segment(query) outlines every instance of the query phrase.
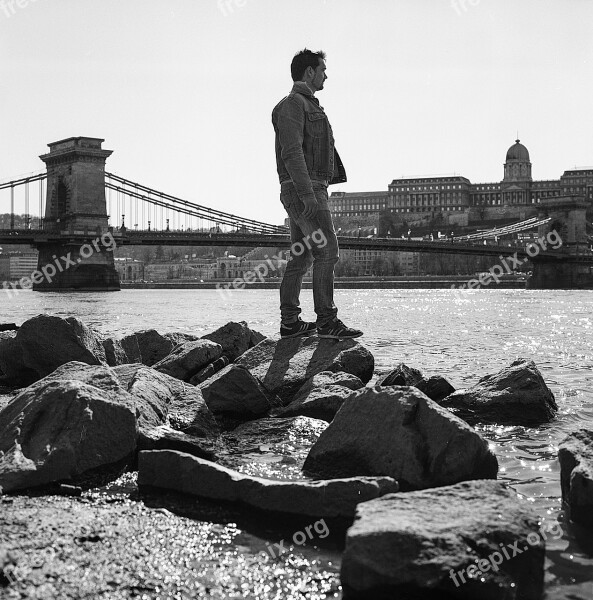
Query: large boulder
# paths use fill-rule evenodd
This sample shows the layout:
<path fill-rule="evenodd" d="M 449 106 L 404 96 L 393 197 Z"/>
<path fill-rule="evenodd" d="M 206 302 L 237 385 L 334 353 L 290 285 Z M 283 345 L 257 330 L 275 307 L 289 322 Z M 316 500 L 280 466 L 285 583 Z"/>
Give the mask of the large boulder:
<path fill-rule="evenodd" d="M 338 479 L 327 481 L 301 481 L 297 482 L 275 481 L 249 476 L 188 454 L 168 450 L 140 452 L 138 484 L 177 491 L 211 499 L 238 502 L 263 510 L 303 515 L 327 517 L 352 517 L 358 503 L 398 490 L 397 482 L 388 477 Z"/>
<path fill-rule="evenodd" d="M 160 361 L 153 365 L 154 369 L 165 374 L 187 382 L 198 372 L 212 362 L 221 356 L 222 351 L 222 347 L 218 344 L 209 340 L 199 340 L 197 341 L 187 342 L 177 345 L 170 354 Z"/>
<path fill-rule="evenodd" d="M 20 393 L 0 413 L 0 487 L 7 491 L 37 486 L 56 481 L 68 480 L 98 468 L 114 464 L 131 457 L 136 446 L 137 424 L 134 412 L 125 402 L 124 392 L 114 390 L 106 391 L 79 381 L 57 381 L 47 380 L 34 384 Z"/>
<path fill-rule="evenodd" d="M 227 357 L 231 362 L 236 360 L 242 354 L 265 338 L 263 335 L 250 329 L 245 321 L 239 322 L 230 322 L 226 324 L 210 334 L 204 335 L 202 339 L 207 339 L 212 341 L 221 345 L 223 355 Z"/>
<path fill-rule="evenodd" d="M 433 402 L 416 388 L 394 386 L 382 387 L 378 386 L 354 392 L 346 398 L 341 408 L 309 453 L 304 466 L 305 471 L 320 477 L 346 477 L 362 475 L 388 475 L 399 481 L 403 490 L 420 489 L 448 485 L 470 479 L 497 478 L 498 463 L 487 442 L 465 422 Z"/>
<path fill-rule="evenodd" d="M 113 371 L 124 389 L 132 396 L 139 410 L 139 423 L 141 427 L 157 427 L 164 424 L 168 424 L 172 427 L 189 435 L 200 437 L 217 437 L 220 433 L 219 428 L 200 391 L 196 388 L 177 379 L 140 364 L 117 366 Z"/>
<path fill-rule="evenodd" d="M 137 447 L 137 451 L 152 450 L 173 450 L 182 452 L 211 461 L 217 461 L 217 453 L 223 446 L 222 442 L 219 438 L 215 440 L 198 437 L 176 430 L 167 425 L 164 425 L 152 428 L 141 429 L 138 436 Z"/>
<path fill-rule="evenodd" d="M 570 434 L 560 443 L 558 455 L 561 469 L 561 479 L 562 497 L 569 507 L 571 520 L 593 528 L 593 430 L 581 429 Z"/>
<path fill-rule="evenodd" d="M 282 417 L 296 416 L 300 415 L 331 422 L 335 415 L 349 395 L 354 391 L 341 385 L 327 385 L 306 391 L 299 391 L 292 402 L 286 407 L 277 412 L 277 416 Z"/>
<path fill-rule="evenodd" d="M 553 394 L 545 383 L 541 374 L 532 360 L 519 358 L 496 374 L 483 377 L 471 388 L 456 391 L 439 402 L 439 403 L 470 423 L 491 423 L 521 425 L 535 425 L 551 421 L 556 415 L 558 408 Z"/>
<path fill-rule="evenodd" d="M 235 364 L 230 364 L 198 386 L 210 410 L 214 413 L 222 413 L 240 416 L 251 416 L 266 414 L 272 406 L 272 396 L 244 366 Z"/>
<path fill-rule="evenodd" d="M 342 371 L 359 377 L 366 384 L 372 376 L 374 365 L 374 358 L 366 348 L 354 340 L 345 340 L 339 341 L 314 337 L 279 339 L 267 338 L 241 356 L 236 362 L 246 367 L 263 385 L 267 390 L 279 396 L 285 405 L 289 404 L 297 392 L 310 378 L 323 371 Z"/>
<path fill-rule="evenodd" d="M 196 386 L 204 382 L 228 365 L 230 361 L 227 357 L 223 355 L 199 371 L 195 375 L 190 378 L 189 383 Z"/>
<path fill-rule="evenodd" d="M 73 316 L 65 319 L 59 317 L 41 314 L 24 322 L 14 338 L 0 341 L 0 370 L 17 384 L 23 385 L 37 380 L 54 371 L 57 367 L 70 361 L 78 361 L 93 365 L 106 364 L 106 357 L 100 334 Z"/>
<path fill-rule="evenodd" d="M 542 594 L 544 574 L 545 543 L 540 534 L 537 516 L 526 501 L 521 501 L 501 483 L 493 481 L 472 481 L 435 489 L 387 495 L 358 505 L 355 523 L 348 531 L 341 569 L 341 578 L 346 598 L 367 598 L 380 599 L 405 598 L 436 600 L 454 598 L 497 600 L 539 600 Z"/>

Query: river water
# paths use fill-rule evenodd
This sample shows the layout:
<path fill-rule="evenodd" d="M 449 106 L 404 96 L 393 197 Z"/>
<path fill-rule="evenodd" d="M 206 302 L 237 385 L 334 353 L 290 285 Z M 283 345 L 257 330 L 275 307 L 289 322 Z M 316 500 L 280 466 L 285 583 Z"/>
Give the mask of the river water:
<path fill-rule="evenodd" d="M 559 591 L 567 585 L 593 581 L 593 555 L 585 553 L 576 540 L 580 533 L 562 519 L 557 451 L 559 442 L 571 431 L 581 427 L 593 429 L 593 291 L 457 290 L 395 290 L 336 290 L 336 302 L 345 323 L 365 330 L 365 336 L 359 340 L 374 354 L 377 372 L 383 372 L 402 362 L 422 370 L 425 375 L 441 374 L 456 388 L 471 386 L 483 375 L 496 372 L 518 357 L 533 358 L 556 397 L 559 407 L 558 417 L 553 423 L 535 428 L 491 426 L 477 428 L 489 440 L 499 460 L 500 477 L 529 500 L 546 525 L 562 521 L 563 538 L 547 540 L 546 586 L 549 591 Z M 244 320 L 253 328 L 268 336 L 278 334 L 278 293 L 274 290 L 236 290 L 222 296 L 215 290 L 127 290 L 117 293 L 59 294 L 24 291 L 10 299 L 1 299 L 0 322 L 21 322 L 39 313 L 78 317 L 109 335 L 123 335 L 140 329 L 155 328 L 160 332 L 183 331 L 202 335 L 232 320 Z M 302 293 L 303 318 L 314 318 L 310 290 Z"/>

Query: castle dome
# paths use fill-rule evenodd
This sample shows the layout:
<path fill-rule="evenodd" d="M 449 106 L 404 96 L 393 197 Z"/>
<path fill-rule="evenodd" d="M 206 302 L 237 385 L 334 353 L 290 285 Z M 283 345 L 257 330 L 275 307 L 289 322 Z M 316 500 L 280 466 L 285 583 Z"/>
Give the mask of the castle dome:
<path fill-rule="evenodd" d="M 522 161 L 529 162 L 529 153 L 526 147 L 520 143 L 520 139 L 517 139 L 514 145 L 509 148 L 506 155 L 506 160 L 518 160 Z"/>

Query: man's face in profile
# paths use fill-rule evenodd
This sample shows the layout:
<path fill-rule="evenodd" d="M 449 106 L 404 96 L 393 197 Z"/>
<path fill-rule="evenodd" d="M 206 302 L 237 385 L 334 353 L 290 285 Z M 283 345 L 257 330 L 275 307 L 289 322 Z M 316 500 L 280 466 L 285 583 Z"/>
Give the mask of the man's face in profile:
<path fill-rule="evenodd" d="M 327 79 L 326 70 L 326 64 L 324 59 L 319 58 L 319 65 L 315 69 L 315 73 L 313 79 L 311 83 L 311 87 L 316 91 L 323 89 L 325 80 Z"/>

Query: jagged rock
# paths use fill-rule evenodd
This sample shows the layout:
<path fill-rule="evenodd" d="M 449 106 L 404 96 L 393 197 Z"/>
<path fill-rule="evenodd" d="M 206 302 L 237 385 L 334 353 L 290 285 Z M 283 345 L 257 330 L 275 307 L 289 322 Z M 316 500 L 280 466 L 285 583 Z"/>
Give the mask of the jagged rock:
<path fill-rule="evenodd" d="M 177 345 L 191 341 L 197 341 L 201 338 L 199 336 L 182 332 L 170 332 L 163 334 L 163 337 L 171 341 L 172 345 L 172 349 Z"/>
<path fill-rule="evenodd" d="M 251 334 L 249 348 L 251 348 L 257 345 L 266 338 L 266 336 L 259 332 L 255 330 L 251 330 Z"/>
<path fill-rule="evenodd" d="M 101 366 L 91 366 L 76 362 L 72 362 L 60 367 L 42 381 L 69 381 L 76 380 L 108 392 L 119 392 L 118 400 L 130 407 L 136 415 L 140 429 L 151 428 L 166 424 L 192 435 L 202 437 L 215 437 L 219 435 L 219 428 L 213 416 L 208 409 L 200 392 L 194 387 L 140 364 L 124 365 L 113 368 Z"/>
<path fill-rule="evenodd" d="M 421 372 L 415 368 L 409 367 L 403 363 L 401 363 L 392 370 L 377 380 L 376 385 L 381 386 L 413 386 L 423 378 L 423 376 Z"/>
<path fill-rule="evenodd" d="M 558 410 L 553 393 L 546 385 L 541 374 L 532 360 L 526 359 L 517 359 L 513 363 L 496 374 L 482 377 L 476 385 L 468 389 L 456 391 L 439 402 L 441 406 L 448 408 L 458 416 L 471 423 L 482 422 L 523 425 L 532 425 L 551 421 Z"/>
<path fill-rule="evenodd" d="M 126 364 L 142 363 L 142 358 L 139 345 L 138 340 L 135 334 L 131 334 L 118 340 L 127 358 Z"/>
<path fill-rule="evenodd" d="M 418 381 L 414 386 L 421 391 L 432 400 L 438 402 L 453 393 L 455 389 L 446 379 L 439 375 L 435 375 L 427 378 L 425 377 Z"/>
<path fill-rule="evenodd" d="M 130 363 L 130 361 L 121 343 L 121 341 L 113 338 L 107 338 L 102 341 L 106 357 L 107 364 L 112 367 Z"/>
<path fill-rule="evenodd" d="M 517 495 L 497 481 L 472 481 L 435 489 L 388 495 L 358 505 L 354 524 L 348 531 L 341 569 L 341 578 L 346 598 L 384 599 L 401 598 L 428 599 L 455 598 L 501 600 L 537 600 L 541 598 L 544 576 L 545 542 L 539 532 L 539 519 L 527 502 L 518 500 Z"/>
<path fill-rule="evenodd" d="M 137 331 L 133 335 L 136 339 L 138 346 L 140 357 L 140 362 L 147 366 L 152 366 L 163 359 L 170 354 L 174 346 L 172 340 L 153 329 Z"/>
<path fill-rule="evenodd" d="M 231 362 L 235 360 L 246 351 L 255 344 L 253 342 L 261 336 L 261 339 L 265 339 L 263 335 L 251 330 L 245 321 L 239 322 L 230 322 L 211 333 L 206 335 L 201 339 L 207 339 L 212 341 L 221 345 L 223 355 L 227 357 Z"/>
<path fill-rule="evenodd" d="M 374 366 L 374 358 L 366 348 L 354 340 L 345 340 L 339 341 L 314 337 L 283 339 L 266 339 L 237 359 L 236 363 L 243 365 L 259 380 L 268 391 L 278 395 L 284 405 L 288 405 L 297 392 L 310 378 L 323 371 L 341 371 L 355 375 L 365 383 L 372 377 Z"/>
<path fill-rule="evenodd" d="M 311 378 L 298 390 L 297 395 L 308 393 L 311 390 L 325 386 L 333 385 L 342 386 L 352 390 L 357 390 L 363 388 L 364 384 L 359 377 L 345 372 L 340 372 L 322 371 Z"/>
<path fill-rule="evenodd" d="M 429 399 L 414 387 L 378 386 L 354 392 L 346 398 L 341 408 L 311 450 L 304 465 L 304 470 L 320 477 L 345 477 L 361 475 L 388 475 L 399 481 L 403 490 L 418 489 L 447 485 L 466 480 L 485 478 L 496 478 L 498 466 L 496 458 L 490 450 L 486 441 L 465 422 Z"/>
<path fill-rule="evenodd" d="M 563 501 L 568 504 L 570 511 L 570 518 L 574 521 L 590 527 L 593 526 L 593 430 L 581 429 L 570 434 L 560 443 L 558 455 L 561 469 L 561 484 Z"/>
<path fill-rule="evenodd" d="M 166 425 L 163 425 L 158 427 L 141 429 L 139 433 L 137 447 L 137 451 L 152 450 L 173 450 L 182 452 L 211 461 L 217 461 L 217 452 L 221 446 L 221 442 L 194 436 L 176 430 Z"/>
<path fill-rule="evenodd" d="M 187 342 L 176 346 L 173 350 L 167 357 L 153 365 L 153 368 L 161 372 L 181 380 L 188 382 L 193 376 L 210 363 L 219 358 L 222 352 L 222 347 L 218 344 L 209 340 L 199 340 L 192 342 Z"/>
<path fill-rule="evenodd" d="M 142 408 L 141 413 L 147 415 L 143 418 L 139 418 L 141 427 L 153 427 L 167 423 L 172 427 L 189 435 L 200 437 L 217 437 L 220 433 L 219 428 L 200 391 L 196 388 L 177 379 L 140 364 L 119 366 L 113 370 L 124 388 L 140 403 Z"/>
<path fill-rule="evenodd" d="M 47 375 L 61 365 L 71 361 L 78 361 L 93 365 L 106 364 L 106 356 L 99 334 L 74 317 L 64 318 L 41 314 L 24 322 L 13 338 L 0 340 L 0 368 L 5 375 L 19 385 L 26 385 Z"/>
<path fill-rule="evenodd" d="M 232 363 L 198 386 L 210 410 L 214 413 L 222 413 L 251 416 L 267 413 L 271 407 L 270 395 L 253 375 L 243 366 Z"/>
<path fill-rule="evenodd" d="M 304 482 L 273 481 L 241 474 L 230 469 L 184 453 L 167 450 L 140 452 L 138 484 L 173 490 L 211 499 L 239 502 L 261 509 L 294 514 L 329 517 L 352 517 L 358 503 L 397 490 L 397 482 L 388 477 L 339 479 L 326 481 Z"/>
<path fill-rule="evenodd" d="M 221 356 L 201 370 L 189 380 L 189 383 L 196 386 L 205 381 L 229 364 L 229 359 L 225 356 Z"/>
<path fill-rule="evenodd" d="M 68 480 L 99 467 L 114 464 L 131 456 L 136 445 L 137 425 L 134 413 L 121 399 L 123 392 L 106 391 L 79 381 L 54 381 L 48 380 L 34 384 L 20 393 L 0 414 L 0 487 L 7 491 L 42 485 L 55 481 Z"/>
<path fill-rule="evenodd" d="M 277 416 L 284 417 L 301 415 L 331 422 L 337 412 L 341 407 L 347 397 L 354 391 L 341 385 L 325 385 L 325 386 L 302 392 L 298 392 L 294 399 L 289 405 L 278 412 Z"/>

